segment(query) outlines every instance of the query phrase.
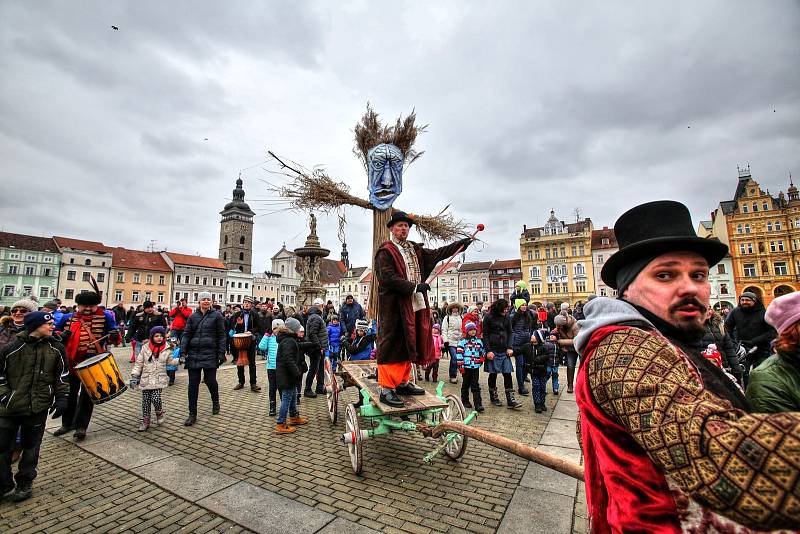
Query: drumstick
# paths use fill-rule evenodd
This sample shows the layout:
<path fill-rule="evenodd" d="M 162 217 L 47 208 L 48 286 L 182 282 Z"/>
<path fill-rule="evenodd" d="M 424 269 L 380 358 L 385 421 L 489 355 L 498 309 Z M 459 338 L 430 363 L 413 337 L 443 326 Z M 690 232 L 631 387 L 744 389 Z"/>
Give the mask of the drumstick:
<path fill-rule="evenodd" d="M 116 332 L 113 332 L 106 335 L 96 339 L 94 341 L 90 341 L 83 345 L 82 347 L 87 347 L 92 345 L 114 334 Z"/>
<path fill-rule="evenodd" d="M 447 261 L 442 267 L 432 274 L 426 282 L 429 285 L 450 266 L 454 258 L 465 249 L 463 244 Z M 483 231 L 486 227 L 482 224 L 478 224 L 475 231 L 470 237 L 473 241 L 474 240 L 478 232 Z"/>

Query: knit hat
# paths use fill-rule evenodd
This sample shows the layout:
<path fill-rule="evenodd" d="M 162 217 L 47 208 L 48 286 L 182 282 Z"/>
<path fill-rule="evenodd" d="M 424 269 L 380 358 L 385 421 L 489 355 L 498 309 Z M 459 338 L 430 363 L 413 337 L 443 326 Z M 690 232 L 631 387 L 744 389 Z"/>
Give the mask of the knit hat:
<path fill-rule="evenodd" d="M 570 308 L 569 303 L 565 302 L 560 305 L 560 308 L 562 311 L 567 310 Z"/>
<path fill-rule="evenodd" d="M 203 291 L 198 294 L 198 302 L 199 300 L 208 299 L 213 300 L 213 297 L 211 293 L 207 291 Z"/>
<path fill-rule="evenodd" d="M 46 308 L 47 308 L 51 310 L 56 310 L 60 307 L 56 301 L 48 301 L 41 307 Z"/>
<path fill-rule="evenodd" d="M 323 299 L 319 298 L 315 298 L 313 301 L 313 305 L 316 306 L 324 305 L 325 303 Z"/>
<path fill-rule="evenodd" d="M 154 303 L 151 301 L 147 300 L 146 302 L 145 300 L 142 306 L 144 308 L 150 308 L 154 307 Z"/>
<path fill-rule="evenodd" d="M 338 315 L 335 314 L 330 317 L 330 321 L 335 321 L 333 320 L 339 321 L 339 319 Z"/>
<path fill-rule="evenodd" d="M 527 305 L 527 302 L 523 299 L 519 298 L 521 299 L 515 299 L 514 302 L 514 306 L 515 310 L 519 310 L 520 307 L 524 305 Z"/>
<path fill-rule="evenodd" d="M 33 311 L 25 315 L 24 320 L 24 327 L 29 333 L 34 331 L 41 326 L 49 321 L 53 320 L 52 314 L 45 312 Z"/>
<path fill-rule="evenodd" d="M 356 321 L 355 326 L 356 329 L 360 329 L 367 330 L 369 327 L 369 322 L 365 320 L 361 319 L 360 319 Z"/>
<path fill-rule="evenodd" d="M 285 327 L 289 329 L 292 333 L 299 333 L 303 328 L 302 324 L 295 318 L 291 317 L 285 321 Z"/>
<path fill-rule="evenodd" d="M 526 288 L 526 284 L 523 280 L 519 280 L 515 285 L 516 288 L 521 290 Z"/>
<path fill-rule="evenodd" d="M 466 323 L 465 323 L 464 331 L 468 333 L 471 330 L 477 330 L 476 324 L 473 322 L 470 321 Z"/>
<path fill-rule="evenodd" d="M 472 305 L 468 307 L 467 313 L 472 313 L 476 311 L 477 311 L 477 306 L 473 305 Z"/>
<path fill-rule="evenodd" d="M 567 323 L 567 318 L 564 314 L 559 314 L 555 316 L 554 320 L 554 324 L 557 326 L 565 326 Z"/>
<path fill-rule="evenodd" d="M 740 295 L 740 299 L 743 298 L 748 298 L 754 301 L 754 302 L 758 300 L 756 294 L 747 290 Z"/>
<path fill-rule="evenodd" d="M 76 295 L 75 299 L 76 305 L 87 306 L 95 306 L 100 304 L 102 300 L 99 294 L 93 291 L 86 291 Z"/>
<path fill-rule="evenodd" d="M 439 323 L 435 323 L 432 325 L 432 329 L 435 329 L 441 331 L 441 328 Z"/>
<path fill-rule="evenodd" d="M 272 331 L 273 330 L 275 330 L 280 327 L 285 325 L 284 321 L 281 319 L 274 319 L 271 324 Z"/>
<path fill-rule="evenodd" d="M 800 320 L 800 292 L 793 292 L 774 299 L 767 308 L 765 316 L 765 321 L 776 329 L 780 333 L 786 330 Z"/>
<path fill-rule="evenodd" d="M 17 308 L 19 307 L 27 309 L 29 312 L 33 312 L 37 311 L 38 307 L 37 303 L 34 300 L 25 298 L 27 299 L 22 299 L 12 304 L 11 309 Z"/>
<path fill-rule="evenodd" d="M 165 337 L 166 337 L 166 330 L 164 327 L 160 326 L 156 326 L 151 329 L 149 333 L 149 340 L 150 338 L 151 342 L 156 334 L 160 334 Z"/>

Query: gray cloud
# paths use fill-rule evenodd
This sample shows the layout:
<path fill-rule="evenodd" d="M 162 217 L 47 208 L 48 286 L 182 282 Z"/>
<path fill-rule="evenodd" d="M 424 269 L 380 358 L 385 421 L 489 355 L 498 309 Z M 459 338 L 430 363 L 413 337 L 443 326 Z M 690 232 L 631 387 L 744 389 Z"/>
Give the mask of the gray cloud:
<path fill-rule="evenodd" d="M 301 245 L 306 235 L 305 215 L 277 210 L 264 182 L 278 180 L 266 158 L 267 148 L 309 166 L 323 164 L 331 175 L 350 184 L 353 193 L 366 197 L 364 171 L 352 154 L 352 128 L 369 99 L 388 121 L 414 108 L 431 129 L 418 140 L 426 155 L 409 169 L 398 207 L 419 213 L 434 213 L 448 203 L 459 217 L 486 224 L 485 245 L 469 251 L 467 259 L 516 258 L 521 226 L 543 224 L 552 208 L 566 221 L 576 206 L 598 226 L 609 225 L 631 205 L 656 198 L 673 198 L 686 202 L 698 220 L 735 191 L 737 164 L 751 163 L 755 177 L 774 193 L 787 186 L 788 171 L 800 172 L 800 58 L 800 8 L 796 2 L 680 2 L 660 5 L 619 3 L 561 5 L 544 2 L 482 3 L 442 2 L 431 5 L 408 2 L 375 5 L 361 2 L 332 5 L 320 2 L 171 2 L 160 4 L 98 1 L 76 5 L 59 2 L 0 4 L 0 175 L 0 208 L 6 230 L 82 237 L 130 247 L 145 247 L 151 238 L 173 250 L 216 256 L 219 211 L 229 199 L 240 169 L 256 217 L 254 263 L 262 269 L 285 240 L 290 249 Z M 370 260 L 371 216 L 352 207 L 348 211 L 348 248 L 355 263 L 365 264 Z M 320 215 L 321 241 L 338 255 L 336 216 Z M 104 223 L 95 225 L 85 207 L 98 211 Z"/>

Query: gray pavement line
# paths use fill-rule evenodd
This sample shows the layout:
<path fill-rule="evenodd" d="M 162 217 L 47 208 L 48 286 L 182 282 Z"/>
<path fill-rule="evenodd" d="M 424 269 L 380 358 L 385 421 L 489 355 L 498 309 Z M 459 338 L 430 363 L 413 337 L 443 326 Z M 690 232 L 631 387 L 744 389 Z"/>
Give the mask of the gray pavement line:
<path fill-rule="evenodd" d="M 248 526 L 241 523 L 234 518 L 220 513 L 200 504 L 200 501 L 227 489 L 234 485 L 246 481 L 233 477 L 237 481 L 226 486 L 216 490 L 200 498 L 193 501 L 158 483 L 139 474 L 134 470 L 174 457 L 178 457 L 196 464 L 194 461 L 179 455 L 170 455 L 166 457 L 157 458 L 132 468 L 128 468 L 110 459 L 102 457 L 91 450 L 83 447 L 77 442 L 72 441 L 64 436 L 51 436 L 57 438 L 78 448 L 82 451 L 127 472 L 164 491 L 173 495 L 179 499 L 203 509 L 212 514 L 231 522 L 248 531 L 252 531 Z M 140 443 L 144 445 L 149 445 L 137 439 L 128 437 L 112 430 L 108 429 L 110 433 L 117 435 L 107 439 L 113 439 L 116 437 L 124 438 L 132 442 Z M 316 533 L 321 531 L 338 518 L 332 514 L 332 518 L 319 529 L 314 532 Z M 263 488 L 258 488 L 264 491 L 279 495 Z M 201 463 L 196 465 L 203 467 Z"/>

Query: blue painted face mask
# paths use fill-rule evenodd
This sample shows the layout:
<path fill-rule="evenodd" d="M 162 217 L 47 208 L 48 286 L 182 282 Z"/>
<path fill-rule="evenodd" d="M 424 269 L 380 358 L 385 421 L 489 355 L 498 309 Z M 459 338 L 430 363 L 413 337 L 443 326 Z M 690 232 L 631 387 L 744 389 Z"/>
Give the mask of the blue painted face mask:
<path fill-rule="evenodd" d="M 403 154 L 397 146 L 390 144 L 379 144 L 368 151 L 368 174 L 370 202 L 377 210 L 384 211 L 391 207 L 394 201 L 402 191 Z"/>

